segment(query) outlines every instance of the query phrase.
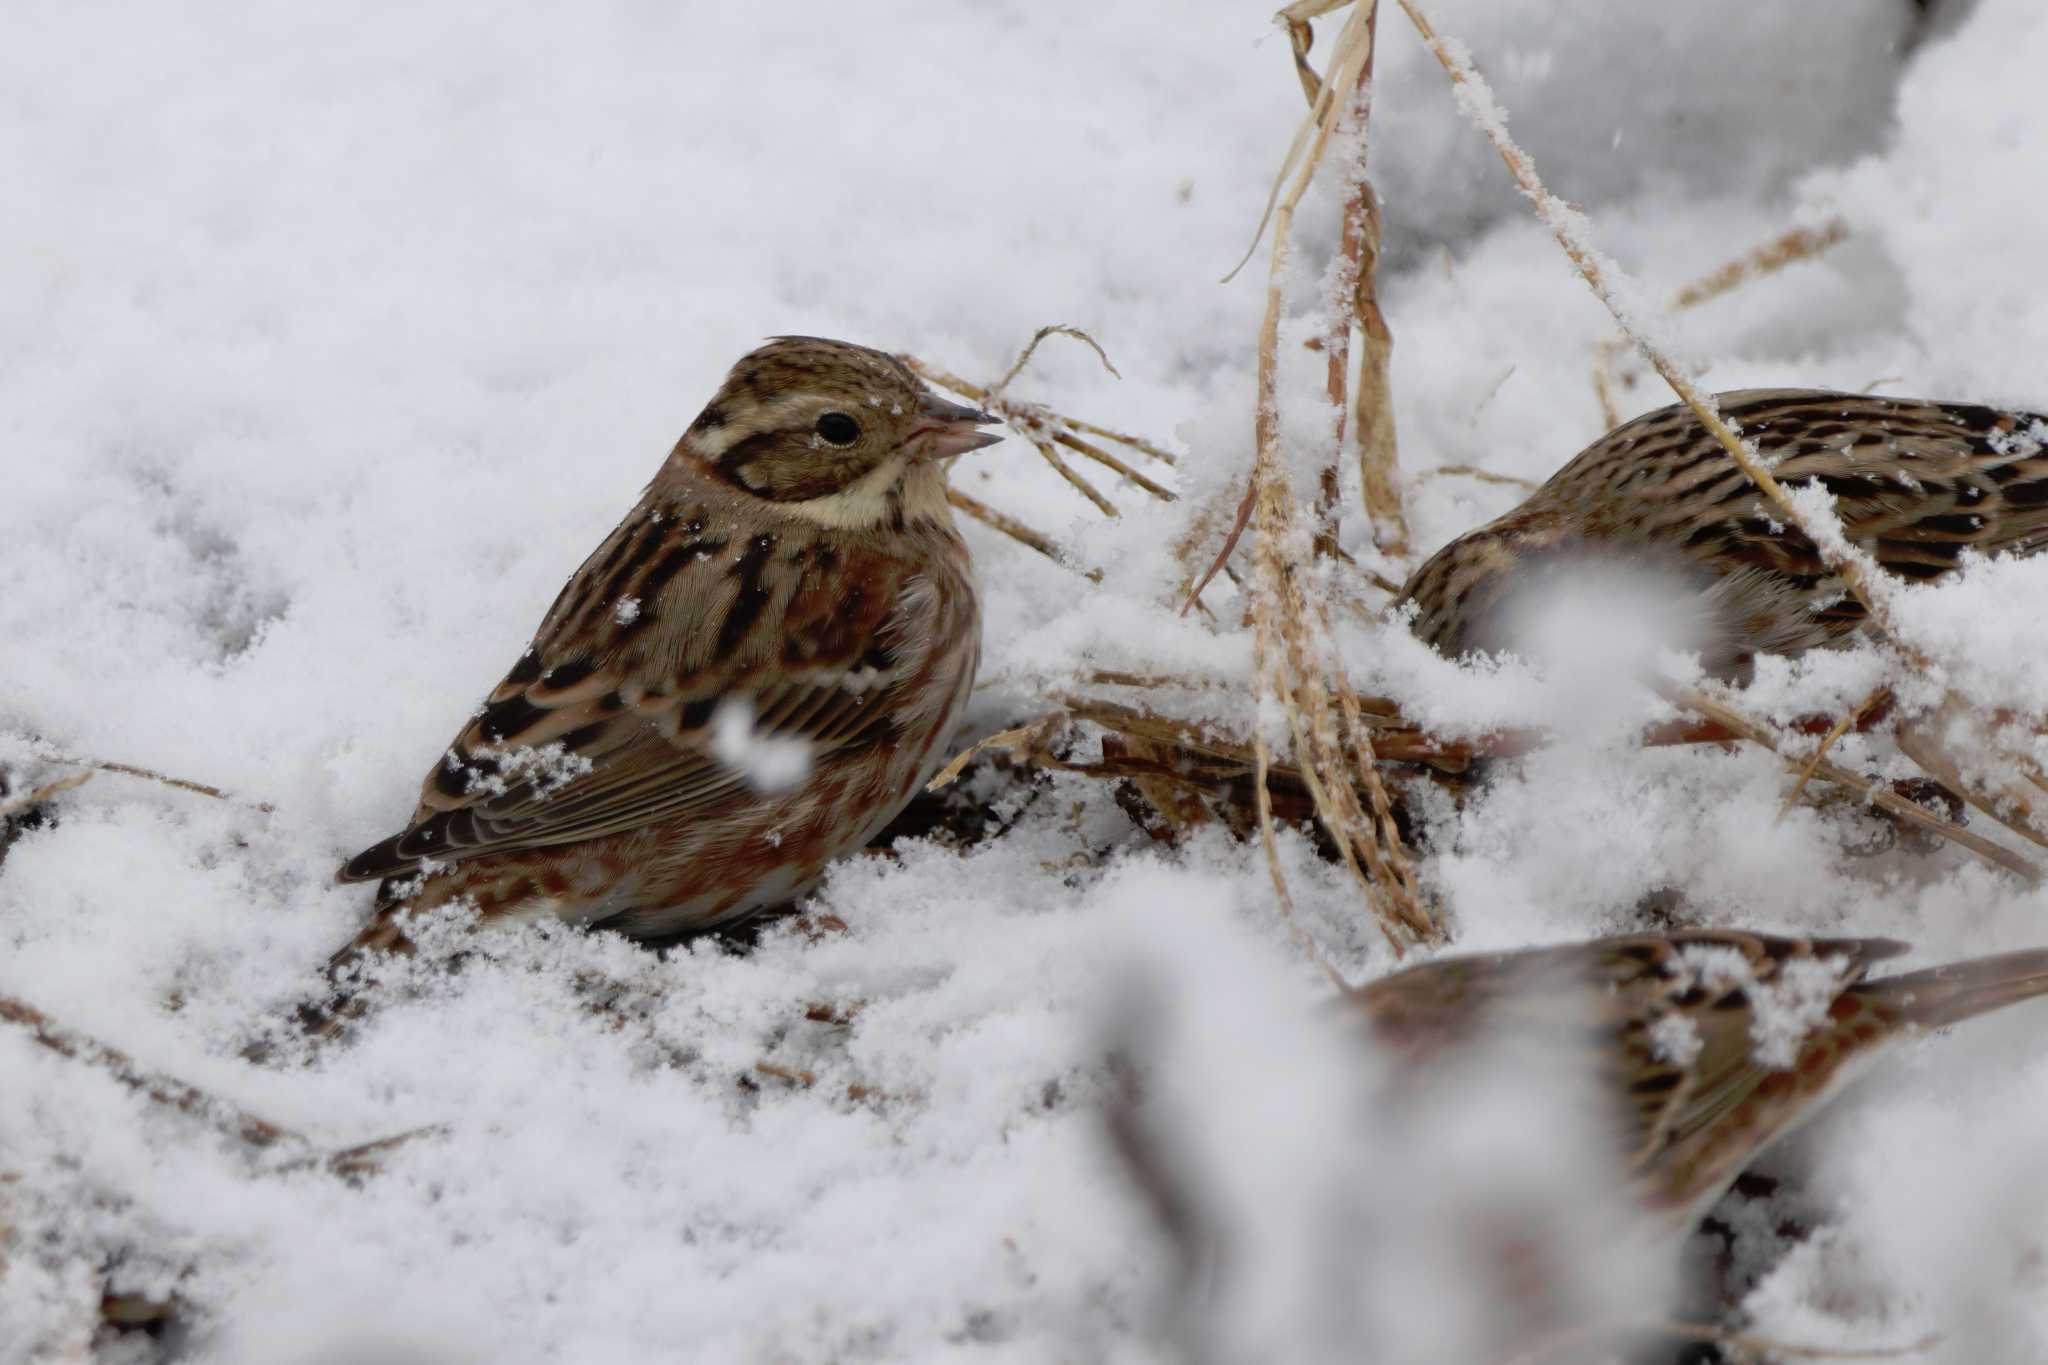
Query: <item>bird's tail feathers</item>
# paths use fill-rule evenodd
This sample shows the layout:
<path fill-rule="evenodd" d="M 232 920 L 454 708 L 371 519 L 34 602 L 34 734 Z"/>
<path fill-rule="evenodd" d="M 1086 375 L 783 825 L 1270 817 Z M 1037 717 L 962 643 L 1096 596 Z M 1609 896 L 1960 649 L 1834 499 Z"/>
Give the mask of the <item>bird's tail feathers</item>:
<path fill-rule="evenodd" d="M 2048 949 L 2034 949 L 1944 965 L 1864 984 L 1863 988 L 1897 1008 L 1907 1021 L 1920 1028 L 1939 1028 L 2048 993 Z"/>

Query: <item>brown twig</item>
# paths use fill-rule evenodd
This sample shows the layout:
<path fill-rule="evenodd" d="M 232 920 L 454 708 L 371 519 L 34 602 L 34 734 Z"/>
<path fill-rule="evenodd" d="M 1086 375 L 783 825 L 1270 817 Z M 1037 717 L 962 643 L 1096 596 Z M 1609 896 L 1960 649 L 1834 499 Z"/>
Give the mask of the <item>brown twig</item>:
<path fill-rule="evenodd" d="M 239 805 L 265 813 L 275 812 L 275 806 L 268 802 L 248 800 L 216 787 L 185 779 L 170 776 L 154 770 L 126 764 L 87 758 L 66 757 L 59 761 L 78 764 L 97 771 L 138 778 L 176 789 Z"/>
<path fill-rule="evenodd" d="M 1816 776 L 1849 789 L 1865 801 L 1883 809 L 1914 826 L 1966 848 L 2020 878 L 2030 887 L 2040 884 L 2042 877 L 2039 867 L 2017 853 L 1931 813 L 1897 793 L 1888 786 L 1820 758 L 1814 764 Z M 1655 689 L 1668 700 L 1729 730 L 1733 734 L 1779 754 L 1795 774 L 1805 760 L 1784 756 L 1779 738 L 1770 728 L 1693 689 L 1680 688 L 1660 683 Z"/>
<path fill-rule="evenodd" d="M 1153 444 L 1097 425 L 1070 418 L 1042 405 L 1009 399 L 1004 392 L 1046 336 L 1067 335 L 1089 344 L 1111 375 L 1119 374 L 1098 343 L 1085 332 L 1061 323 L 1040 328 L 999 382 L 986 388 L 911 355 L 898 357 L 915 372 L 930 381 L 977 402 L 1031 442 L 1048 463 L 1109 517 L 1118 515 L 1113 504 L 1067 465 L 1054 447 L 1063 447 L 1110 469 L 1149 494 L 1164 501 L 1174 501 L 1177 495 L 1112 453 L 1077 434 L 1082 432 L 1120 443 L 1172 465 L 1174 458 Z"/>
<path fill-rule="evenodd" d="M 1504 1365 L 1542 1365 L 1598 1340 L 1641 1332 L 1657 1333 L 1687 1341 L 1708 1343 L 1734 1350 L 1745 1360 L 1772 1356 L 1783 1359 L 1843 1361 L 1897 1359 L 1925 1353 L 1939 1343 L 1942 1335 L 1934 1332 L 1913 1343 L 1892 1347 L 1848 1348 L 1791 1343 L 1768 1336 L 1723 1328 L 1715 1325 L 1660 1318 L 1650 1318 L 1636 1321 L 1591 1323 L 1558 1334 L 1510 1358 Z"/>
<path fill-rule="evenodd" d="M 1795 782 L 1780 807 L 1777 818 L 1781 820 L 1797 802 L 1830 748 L 1852 728 L 1860 726 L 1866 718 L 1891 704 L 1892 694 L 1889 685 L 1881 685 L 1831 725 L 1810 759 L 1801 765 Z"/>
<path fill-rule="evenodd" d="M 950 505 L 969 516 L 1012 538 L 1065 567 L 1074 567 L 1056 544 L 1049 538 L 1002 512 L 950 486 L 946 494 Z M 1091 581 L 1100 582 L 1103 578 L 1101 569 L 1078 570 Z"/>
<path fill-rule="evenodd" d="M 89 781 L 93 775 L 90 769 L 53 780 L 19 796 L 0 800 L 0 820 L 36 806 L 66 791 L 74 789 Z"/>
<path fill-rule="evenodd" d="M 0 1020 L 27 1030 L 38 1044 L 65 1058 L 104 1071 L 123 1086 L 158 1104 L 199 1120 L 259 1151 L 288 1146 L 311 1149 L 313 1144 L 302 1135 L 186 1083 L 142 1068 L 130 1056 L 55 1021 L 47 1014 L 14 997 L 0 996 Z M 274 1168 L 280 1172 L 318 1166 L 349 1179 L 374 1171 L 382 1154 L 419 1138 L 447 1132 L 446 1127 L 435 1125 L 325 1154 L 311 1150 Z"/>
<path fill-rule="evenodd" d="M 305 1142 L 299 1135 L 184 1083 L 146 1071 L 121 1052 L 57 1023 L 49 1016 L 16 998 L 0 996 L 0 1020 L 28 1030 L 39 1044 L 57 1054 L 107 1072 L 121 1084 L 154 1102 L 200 1119 L 250 1145 L 263 1149 L 285 1142 Z"/>
<path fill-rule="evenodd" d="M 1022 371 L 1040 344 L 1049 337 L 1056 334 L 1078 339 L 1093 349 L 1104 368 L 1114 377 L 1121 379 L 1120 374 L 1099 343 L 1087 332 L 1067 324 L 1046 324 L 1037 330 L 1002 377 L 991 386 L 983 397 L 992 399 L 1001 394 Z"/>
<path fill-rule="evenodd" d="M 1843 219 L 1833 218 L 1818 228 L 1796 227 L 1681 288 L 1666 307 L 1673 312 L 1685 310 L 1729 292 L 1749 280 L 1773 273 L 1794 262 L 1816 256 L 1846 239 L 1849 227 Z"/>
<path fill-rule="evenodd" d="M 1320 818 L 1397 955 L 1403 951 L 1402 932 L 1432 938 L 1437 927 L 1416 897 L 1401 844 L 1385 842 L 1381 823 L 1367 815 L 1356 786 L 1381 787 L 1371 740 L 1360 726 L 1351 735 L 1353 753 L 1346 755 L 1343 723 L 1330 697 L 1331 686 L 1344 690 L 1341 667 L 1321 643 L 1329 637 L 1329 622 L 1320 599 L 1311 607 L 1282 548 L 1297 542 L 1295 510 L 1279 454 L 1277 399 L 1277 340 L 1293 215 L 1337 124 L 1333 91 L 1354 89 L 1357 65 L 1369 55 L 1363 30 L 1368 16 L 1355 7 L 1340 37 L 1308 128 L 1311 138 L 1298 134 L 1280 177 L 1295 176 L 1275 205 L 1265 313 L 1259 331 L 1256 405 L 1254 414 L 1253 517 L 1260 531 L 1254 546 L 1254 705 L 1271 688 L 1286 719 L 1301 772 Z M 1259 798 L 1260 826 L 1277 886 L 1285 881 L 1273 850 L 1270 802 Z M 1384 787 L 1370 802 L 1376 809 L 1384 799 Z"/>

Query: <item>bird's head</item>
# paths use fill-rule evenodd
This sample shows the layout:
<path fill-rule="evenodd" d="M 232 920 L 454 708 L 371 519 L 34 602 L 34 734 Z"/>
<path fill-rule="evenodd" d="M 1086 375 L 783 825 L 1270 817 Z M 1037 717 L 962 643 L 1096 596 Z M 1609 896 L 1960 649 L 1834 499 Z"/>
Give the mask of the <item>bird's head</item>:
<path fill-rule="evenodd" d="M 996 442 L 1002 437 L 978 428 L 997 420 L 989 414 L 945 400 L 929 390 L 902 361 L 884 352 L 830 339 L 781 336 L 741 358 L 680 442 L 677 451 L 730 485 L 804 515 L 847 527 L 883 521 L 900 505 L 905 480 L 926 467 L 938 476 L 937 462 Z"/>

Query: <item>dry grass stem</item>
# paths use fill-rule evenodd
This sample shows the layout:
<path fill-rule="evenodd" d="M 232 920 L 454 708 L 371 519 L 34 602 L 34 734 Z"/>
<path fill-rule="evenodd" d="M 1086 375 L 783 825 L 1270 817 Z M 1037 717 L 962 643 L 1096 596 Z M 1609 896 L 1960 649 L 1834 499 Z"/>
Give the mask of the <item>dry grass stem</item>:
<path fill-rule="evenodd" d="M 1066 567 L 1074 567 L 1061 549 L 1048 537 L 1004 513 L 950 486 L 947 494 L 949 503 L 956 509 Z M 1078 570 L 1091 581 L 1100 582 L 1103 576 L 1100 569 Z"/>
<path fill-rule="evenodd" d="M 297 1134 L 183 1083 L 145 1071 L 125 1054 L 66 1027 L 26 1003 L 12 997 L 0 996 L 0 1020 L 28 1030 L 39 1044 L 61 1056 L 107 1072 L 122 1085 L 141 1094 L 153 1102 L 200 1119 L 250 1145 L 263 1149 L 285 1142 L 304 1142 Z"/>
<path fill-rule="evenodd" d="M 1615 362 L 1621 346 L 1612 339 L 1604 339 L 1596 345 L 1592 376 L 1596 397 L 1602 411 L 1603 431 L 1611 431 L 1623 424 L 1624 419 L 1619 400 L 1618 391 L 1621 382 L 1615 373 Z"/>
<path fill-rule="evenodd" d="M 1848 225 L 1838 217 L 1817 228 L 1794 228 L 1680 289 L 1666 307 L 1667 312 L 1677 313 L 1723 295 L 1748 282 L 1770 274 L 1794 262 L 1819 255 L 1848 236 Z M 1607 431 L 1623 424 L 1616 363 L 1624 344 L 1610 338 L 1597 343 L 1592 381 Z"/>
<path fill-rule="evenodd" d="M 1958 762 L 1935 738 L 1933 727 L 1950 708 L 1946 706 L 1936 713 L 1934 721 L 1908 721 L 1898 725 L 1894 738 L 1901 751 L 1931 777 L 1962 798 L 1965 802 L 2022 838 L 2038 846 L 2048 849 L 2048 839 L 2028 796 L 2011 783 L 2001 783 L 1995 792 L 1986 792 L 1980 784 L 1966 779 Z"/>
<path fill-rule="evenodd" d="M 985 750 L 1000 749 L 1029 758 L 1036 758 L 1052 734 L 1065 724 L 1067 718 L 1063 712 L 1052 712 L 1026 725 L 999 732 L 982 739 L 950 760 L 927 784 L 925 791 L 938 791 L 954 782 L 973 759 Z"/>
<path fill-rule="evenodd" d="M 1666 307 L 1673 312 L 1685 310 L 1727 293 L 1749 281 L 1775 272 L 1794 262 L 1814 257 L 1846 239 L 1849 225 L 1843 220 L 1835 217 L 1818 228 L 1796 227 L 1680 289 Z"/>
<path fill-rule="evenodd" d="M 1449 476 L 1470 478 L 1480 482 L 1534 491 L 1541 486 L 1539 482 L 1516 476 L 1502 474 L 1468 465 L 1447 465 L 1426 471 L 1423 477 L 1430 478 Z"/>
<path fill-rule="evenodd" d="M 993 398 L 1002 393 L 1022 371 L 1040 344 L 1048 337 L 1057 334 L 1080 340 L 1092 349 L 1105 369 L 1115 378 L 1123 378 L 1100 344 L 1087 332 L 1067 324 L 1046 324 L 1037 330 L 1002 377 L 989 388 L 986 397 Z"/>
<path fill-rule="evenodd" d="M 1113 518 L 1119 515 L 1118 510 L 1112 502 L 1070 466 L 1063 458 L 1050 440 L 1034 433 L 1026 432 L 1026 437 L 1047 463 L 1067 482 L 1098 508 L 1104 515 Z"/>
<path fill-rule="evenodd" d="M 1782 802 L 1777 818 L 1781 821 L 1799 800 L 1817 768 L 1833 745 L 1852 729 L 1862 724 L 1865 720 L 1890 706 L 1893 695 L 1888 685 L 1881 685 L 1830 726 L 1813 754 L 1799 769 L 1797 779 Z"/>
<path fill-rule="evenodd" d="M 2015 852 L 1933 814 L 1895 792 L 1888 785 L 1853 772 L 1822 758 L 1814 762 L 1814 776 L 1844 787 L 1909 824 L 1968 849 L 2018 877 L 2030 887 L 2041 884 L 2040 868 Z M 1725 728 L 1732 734 L 1784 756 L 1779 736 L 1770 728 L 1695 690 L 1660 684 L 1655 689 L 1669 701 Z M 1786 757 L 1787 770 L 1798 773 L 1806 760 Z"/>
<path fill-rule="evenodd" d="M 97 771 L 133 777 L 266 813 L 275 812 L 275 806 L 267 802 L 249 800 L 215 787 L 189 780 L 175 777 L 150 769 L 119 763 L 93 759 L 67 757 L 59 761 L 81 765 Z"/>
<path fill-rule="evenodd" d="M 1106 516 L 1117 517 L 1116 505 L 1070 466 L 1058 451 L 1062 447 L 1116 472 L 1121 477 L 1162 501 L 1175 501 L 1176 495 L 1117 455 L 1079 434 L 1084 433 L 1123 445 L 1171 465 L 1174 458 L 1154 444 L 1101 426 L 1073 419 L 1039 404 L 1017 401 L 1006 396 L 1005 389 L 1020 374 L 1041 342 L 1053 334 L 1074 337 L 1091 347 L 1109 373 L 1121 378 L 1100 345 L 1087 333 L 1062 323 L 1040 327 L 1000 380 L 986 388 L 940 367 L 906 354 L 900 357 L 912 370 L 929 381 L 980 404 L 1029 441 L 1052 468 Z"/>
<path fill-rule="evenodd" d="M 304 1148 L 305 1153 L 274 1168 L 280 1172 L 319 1166 L 345 1178 L 356 1178 L 374 1171 L 382 1154 L 412 1141 L 448 1131 L 439 1124 L 329 1153 L 318 1152 L 306 1137 L 188 1084 L 144 1069 L 128 1055 L 61 1024 L 43 1012 L 14 997 L 0 996 L 0 1020 L 27 1030 L 40 1045 L 69 1060 L 104 1071 L 123 1086 L 158 1104 L 199 1120 L 253 1148 L 264 1150 L 282 1147 Z"/>
<path fill-rule="evenodd" d="M 1365 29 L 1370 13 L 1355 6 L 1342 31 L 1310 121 L 1297 136 L 1280 174 L 1287 187 L 1274 206 L 1266 304 L 1259 333 L 1251 515 L 1257 526 L 1251 608 L 1254 630 L 1254 713 L 1269 692 L 1276 697 L 1317 814 L 1398 956 L 1405 936 L 1435 937 L 1438 929 L 1414 892 L 1414 880 L 1396 831 L 1365 812 L 1389 807 L 1370 737 L 1363 726 L 1347 726 L 1330 690 L 1347 690 L 1333 650 L 1326 605 L 1303 594 L 1294 553 L 1309 548 L 1280 456 L 1277 404 L 1278 330 L 1290 249 L 1292 218 L 1336 127 L 1334 91 L 1352 91 L 1370 50 Z M 1264 779 L 1271 762 L 1262 730 L 1254 728 L 1260 829 L 1284 913 L 1292 913 L 1277 855 Z"/>
<path fill-rule="evenodd" d="M 1327 366 L 1326 390 L 1333 408 L 1331 453 L 1318 478 L 1316 553 L 1325 557 L 1336 553 L 1340 496 L 1339 464 L 1345 444 L 1352 332 L 1356 324 L 1363 339 L 1355 398 L 1364 506 L 1378 543 L 1390 554 L 1405 553 L 1406 529 L 1396 481 L 1392 415 L 1387 374 L 1392 338 L 1377 300 L 1376 274 L 1380 248 L 1380 221 L 1376 198 L 1366 175 L 1365 160 L 1376 37 L 1377 0 L 1359 0 L 1365 12 L 1363 22 L 1348 30 L 1362 50 L 1349 62 L 1355 69 L 1354 83 L 1342 108 L 1332 102 L 1323 117 L 1342 122 L 1356 149 L 1356 163 L 1347 169 L 1348 188 L 1340 230 L 1339 259 L 1332 274 L 1326 333 L 1322 340 Z M 1306 60 L 1313 39 L 1309 18 L 1331 6 L 1311 0 L 1280 12 L 1312 115 L 1320 103 L 1324 87 Z"/>
<path fill-rule="evenodd" d="M 0 800 L 0 818 L 4 818 L 39 805 L 64 792 L 79 787 L 91 779 L 93 772 L 89 769 L 51 781 L 19 796 Z"/>
<path fill-rule="evenodd" d="M 1910 661 L 1925 667 L 1926 661 L 1918 651 L 1900 641 L 1889 614 L 1875 565 L 1848 543 L 1832 513 L 1823 519 L 1811 514 L 1778 483 L 1758 450 L 1723 419 L 1716 405 L 1648 335 L 1620 301 L 1604 265 L 1584 236 L 1582 216 L 1555 197 L 1542 182 L 1529 155 L 1510 137 L 1501 118 L 1490 115 L 1491 97 L 1477 71 L 1439 36 L 1415 0 L 1397 0 L 1460 93 L 1468 115 L 1491 142 L 1507 168 L 1568 257 L 1633 345 L 1772 504 L 1818 548 L 1821 558 L 1863 606 L 1870 622 Z"/>

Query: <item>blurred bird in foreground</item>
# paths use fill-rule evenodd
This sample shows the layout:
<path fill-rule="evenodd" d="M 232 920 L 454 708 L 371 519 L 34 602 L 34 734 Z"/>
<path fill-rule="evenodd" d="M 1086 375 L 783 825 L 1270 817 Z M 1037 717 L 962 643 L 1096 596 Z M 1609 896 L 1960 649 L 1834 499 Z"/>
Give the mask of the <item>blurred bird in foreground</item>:
<path fill-rule="evenodd" d="M 946 495 L 948 459 L 1001 439 L 978 429 L 995 419 L 937 397 L 892 355 L 839 341 L 783 336 L 742 358 L 663 463 L 637 505 L 569 579 L 529 645 L 428 772 L 408 827 L 348 860 L 339 878 L 381 882 L 372 923 L 329 964 L 330 980 L 367 949 L 405 950 L 409 917 L 465 897 L 488 925 L 553 919 L 662 938 L 721 927 L 805 893 L 831 860 L 871 840 L 936 771 L 974 680 L 980 649 L 978 600 Z"/>
<path fill-rule="evenodd" d="M 1758 1153 L 1810 1117 L 1895 1042 L 2048 992 L 2048 948 L 1870 979 L 1871 966 L 1906 949 L 1889 939 L 1792 939 L 1732 930 L 1683 930 L 1432 961 L 1345 992 L 1331 1013 L 1287 1033 L 1284 999 L 1237 1007 L 1210 982 L 1121 1009 L 1114 1054 L 1137 1063 L 1109 1125 L 1132 1179 L 1180 1252 L 1184 1276 L 1169 1320 L 1194 1359 L 1407 1361 L 1610 1358 L 1588 1349 L 1597 1337 L 1655 1323 L 1687 1236 Z"/>
<path fill-rule="evenodd" d="M 1687 408 L 1673 405 L 1624 423 L 1584 450 L 1516 509 L 1444 546 L 1411 576 L 1396 604 L 1413 603 L 1415 634 L 1447 655 L 1515 649 L 1518 619 L 1560 572 L 1589 568 L 1674 576 L 1674 622 L 1697 643 L 1708 673 L 1741 679 L 1757 653 L 1789 654 L 1843 641 L 1862 624 L 1864 612 L 1803 533 L 1788 525 Z M 1719 395 L 1721 413 L 1774 464 L 1773 474 L 1788 489 L 1817 484 L 1832 494 L 1846 537 L 1894 575 L 1924 581 L 1952 572 L 1964 551 L 2031 553 L 2048 543 L 2048 417 L 1981 406 L 1804 390 L 1747 390 Z"/>
<path fill-rule="evenodd" d="M 1557 947 L 1441 959 L 1376 980 L 1344 997 L 1376 1041 L 1404 1065 L 1431 1065 L 1459 1046 L 1487 1040 L 1519 1053 L 1577 1061 L 1607 1105 L 1617 1169 L 1640 1206 L 1683 1236 L 1763 1147 L 1798 1126 L 1892 1043 L 2048 992 L 2048 948 L 1982 958 L 1875 980 L 1865 977 L 1872 965 L 1908 949 L 1897 940 L 1783 938 L 1739 931 L 1702 929 L 1628 935 Z"/>

